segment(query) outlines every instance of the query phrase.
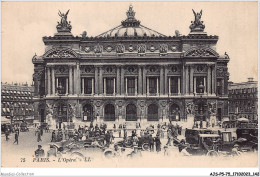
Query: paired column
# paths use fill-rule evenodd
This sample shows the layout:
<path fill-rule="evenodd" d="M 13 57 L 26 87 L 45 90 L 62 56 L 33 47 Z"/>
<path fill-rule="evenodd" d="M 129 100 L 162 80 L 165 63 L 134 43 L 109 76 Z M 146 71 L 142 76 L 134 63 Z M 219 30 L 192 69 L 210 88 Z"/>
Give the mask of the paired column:
<path fill-rule="evenodd" d="M 135 95 L 137 95 L 137 77 L 135 77 Z"/>
<path fill-rule="evenodd" d="M 181 86 L 180 77 L 178 77 L 178 92 L 179 96 L 181 92 Z"/>
<path fill-rule="evenodd" d="M 165 84 L 164 82 L 165 88 L 164 86 L 165 92 L 164 92 L 167 96 L 168 94 L 169 93 L 170 93 L 169 87 L 167 87 L 168 85 L 168 80 L 167 76 L 168 70 L 166 65 L 164 68 L 164 74 L 165 72 L 164 78 Z"/>
<path fill-rule="evenodd" d="M 194 91 L 193 90 L 194 85 L 193 84 L 194 70 L 194 69 L 192 66 L 190 69 L 190 93 L 191 95 Z"/>
<path fill-rule="evenodd" d="M 164 69 L 163 66 L 160 66 L 160 94 L 163 95 L 164 93 L 164 83 L 163 70 Z"/>
<path fill-rule="evenodd" d="M 159 92 L 159 78 L 157 76 L 157 93 L 156 93 L 158 96 Z"/>
<path fill-rule="evenodd" d="M 143 94 L 146 94 L 147 87 L 146 82 L 146 70 L 144 65 L 143 70 Z"/>
<path fill-rule="evenodd" d="M 117 90 L 117 94 L 120 94 L 120 67 L 118 66 L 116 66 L 117 72 L 116 81 L 116 85 L 117 89 L 115 90 Z"/>
<path fill-rule="evenodd" d="M 212 66 L 212 94 L 216 94 L 216 67 L 214 66 Z"/>
<path fill-rule="evenodd" d="M 84 90 L 85 86 L 84 83 L 85 85 L 84 80 L 84 78 L 80 79 L 83 81 L 81 81 L 82 85 L 82 91 L 81 91 L 84 96 L 85 93 L 85 88 Z"/>
<path fill-rule="evenodd" d="M 106 95 L 106 78 L 104 78 L 104 95 Z"/>
<path fill-rule="evenodd" d="M 196 93 L 197 92 L 196 87 L 196 77 L 194 77 L 194 93 Z"/>
<path fill-rule="evenodd" d="M 122 96 L 125 92 L 124 89 L 125 85 L 124 80 L 124 68 L 125 67 L 121 66 L 121 94 Z"/>
<path fill-rule="evenodd" d="M 74 66 L 73 69 L 74 67 L 74 71 L 73 75 L 74 73 L 73 77 L 74 75 L 73 80 L 74 90 L 74 94 L 79 94 L 77 93 L 78 89 L 78 66 Z"/>
<path fill-rule="evenodd" d="M 207 86 L 208 90 L 207 88 L 207 93 L 209 94 L 213 93 L 211 91 L 211 69 L 210 65 L 208 65 L 207 76 Z"/>
<path fill-rule="evenodd" d="M 103 94 L 103 69 L 101 65 L 99 68 L 99 94 Z"/>
<path fill-rule="evenodd" d="M 142 70 L 141 66 L 138 66 L 138 94 L 140 94 L 141 96 L 142 92 Z"/>
<path fill-rule="evenodd" d="M 117 94 L 116 93 L 116 86 L 115 77 L 113 80 L 113 95 Z"/>
<path fill-rule="evenodd" d="M 99 87 L 98 80 L 99 80 L 98 77 L 98 66 L 95 66 L 95 94 L 99 95 L 98 94 L 99 92 L 99 88 L 98 85 Z"/>
<path fill-rule="evenodd" d="M 73 93 L 73 83 L 72 70 L 72 66 L 69 66 L 69 94 L 72 95 Z"/>
<path fill-rule="evenodd" d="M 206 77 L 204 77 L 204 94 L 206 94 Z"/>
<path fill-rule="evenodd" d="M 51 82 L 50 71 L 50 67 L 47 67 L 47 86 L 48 90 L 47 88 L 47 94 L 50 95 L 51 93 Z"/>
<path fill-rule="evenodd" d="M 125 84 L 126 82 L 125 86 L 126 84 L 125 89 L 125 94 L 128 95 L 128 87 L 127 76 L 125 79 Z"/>
<path fill-rule="evenodd" d="M 51 70 L 52 84 L 52 94 L 55 95 L 55 89 L 56 91 L 55 86 L 55 79 L 54 66 L 50 69 L 53 69 Z"/>
<path fill-rule="evenodd" d="M 92 78 L 92 95 L 94 95 L 94 78 Z"/>
<path fill-rule="evenodd" d="M 185 66 L 185 73 L 186 87 L 186 94 L 189 94 L 189 75 L 188 66 Z"/>
<path fill-rule="evenodd" d="M 66 95 L 68 95 L 69 86 L 69 82 L 67 77 L 66 79 Z"/>
<path fill-rule="evenodd" d="M 169 77 L 169 83 L 168 81 L 169 85 L 168 84 L 169 90 L 168 88 L 169 91 L 169 95 L 171 95 L 171 77 Z"/>
<path fill-rule="evenodd" d="M 149 77 L 147 77 L 147 95 L 149 95 Z"/>

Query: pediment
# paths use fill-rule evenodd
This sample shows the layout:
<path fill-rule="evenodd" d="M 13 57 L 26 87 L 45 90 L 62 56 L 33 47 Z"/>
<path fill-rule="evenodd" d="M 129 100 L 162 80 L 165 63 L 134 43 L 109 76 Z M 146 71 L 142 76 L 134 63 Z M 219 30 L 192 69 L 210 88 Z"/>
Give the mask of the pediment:
<path fill-rule="evenodd" d="M 195 57 L 193 58 L 200 57 L 208 57 L 206 58 L 210 57 L 213 58 L 211 57 L 218 58 L 219 56 L 219 55 L 216 51 L 212 49 L 207 47 L 208 48 L 192 48 L 187 51 L 184 53 L 184 57 L 193 57 L 191 58 Z"/>
<path fill-rule="evenodd" d="M 74 51 L 69 48 L 54 48 L 48 51 L 43 55 L 45 59 L 46 58 L 78 58 L 78 54 Z"/>

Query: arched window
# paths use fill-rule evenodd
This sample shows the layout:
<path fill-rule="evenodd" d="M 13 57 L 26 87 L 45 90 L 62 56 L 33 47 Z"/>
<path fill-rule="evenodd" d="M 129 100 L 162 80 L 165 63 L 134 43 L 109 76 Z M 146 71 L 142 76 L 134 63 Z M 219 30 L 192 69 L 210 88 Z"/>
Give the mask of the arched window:
<path fill-rule="evenodd" d="M 63 122 L 67 122 L 67 105 L 63 103 L 60 103 L 58 106 L 58 119 L 59 117 L 62 121 Z"/>
<path fill-rule="evenodd" d="M 83 121 L 92 121 L 94 117 L 93 110 L 93 109 L 92 105 L 88 104 L 86 104 L 83 108 Z"/>
<path fill-rule="evenodd" d="M 105 110 L 104 113 L 105 111 L 104 120 L 107 121 L 115 121 L 115 108 L 112 104 L 108 104 L 105 106 Z"/>
<path fill-rule="evenodd" d="M 148 121 L 158 121 L 158 106 L 156 104 L 152 104 L 148 106 L 148 118 L 147 116 Z"/>
<path fill-rule="evenodd" d="M 170 117 L 171 121 L 180 121 L 180 109 L 178 105 L 176 104 L 172 104 L 170 108 Z"/>
<path fill-rule="evenodd" d="M 133 104 L 128 104 L 126 108 L 126 121 L 137 121 L 137 113 L 136 106 Z"/>

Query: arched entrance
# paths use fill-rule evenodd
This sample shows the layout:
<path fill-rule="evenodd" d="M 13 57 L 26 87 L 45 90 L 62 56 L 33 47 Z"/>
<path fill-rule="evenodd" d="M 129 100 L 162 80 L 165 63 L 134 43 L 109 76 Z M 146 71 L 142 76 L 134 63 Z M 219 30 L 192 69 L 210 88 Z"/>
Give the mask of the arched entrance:
<path fill-rule="evenodd" d="M 85 106 L 84 104 L 83 111 L 83 121 L 93 121 L 94 117 L 93 118 L 94 114 L 93 108 L 91 104 L 86 104 Z"/>
<path fill-rule="evenodd" d="M 126 108 L 126 121 L 137 121 L 137 110 L 135 105 L 133 104 L 128 104 Z"/>
<path fill-rule="evenodd" d="M 115 109 L 114 105 L 110 104 L 107 104 L 105 107 L 104 113 L 105 111 L 104 120 L 107 121 L 115 121 Z"/>
<path fill-rule="evenodd" d="M 180 121 L 180 109 L 178 105 L 176 104 L 172 104 L 170 108 L 170 120 L 173 121 Z"/>
<path fill-rule="evenodd" d="M 152 104 L 148 106 L 148 113 L 147 120 L 150 121 L 158 121 L 158 106 L 156 104 Z"/>

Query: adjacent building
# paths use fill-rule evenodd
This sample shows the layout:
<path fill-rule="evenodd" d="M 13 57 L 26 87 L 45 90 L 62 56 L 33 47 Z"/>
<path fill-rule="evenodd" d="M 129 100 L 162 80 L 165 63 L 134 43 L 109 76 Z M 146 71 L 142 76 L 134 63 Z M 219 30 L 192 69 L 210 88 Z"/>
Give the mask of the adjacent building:
<path fill-rule="evenodd" d="M 20 84 L 14 83 L 16 84 L 1 83 L 1 116 L 11 119 L 12 119 L 13 122 L 18 121 L 26 120 L 28 121 L 32 121 L 34 117 L 32 116 L 34 115 L 33 98 L 34 87 L 27 84 Z"/>
<path fill-rule="evenodd" d="M 35 55 L 32 59 L 34 66 L 34 73 L 33 77 L 35 90 L 34 97 L 35 118 L 43 122 L 56 123 L 73 122 L 81 124 L 87 124 L 91 121 L 98 122 L 125 123 L 129 124 L 137 122 L 150 123 L 177 121 L 193 125 L 194 121 L 208 121 L 215 122 L 228 116 L 228 82 L 229 76 L 227 64 L 230 60 L 228 54 L 220 55 L 216 52 L 216 45 L 218 41 L 218 36 L 207 34 L 204 30 L 205 26 L 201 20 L 202 13 L 194 13 L 195 19 L 190 26 L 190 34 L 181 36 L 177 30 L 174 36 L 167 36 L 142 25 L 140 21 L 135 18 L 135 13 L 131 5 L 126 13 L 127 17 L 120 25 L 92 38 L 84 31 L 81 36 L 74 36 L 71 32 L 71 23 L 67 21 L 68 12 L 60 15 L 61 19 L 57 26 L 57 32 L 54 36 L 42 37 L 45 45 L 45 53 L 39 57 Z"/>
<path fill-rule="evenodd" d="M 248 82 L 236 83 L 230 82 L 228 87 L 229 93 L 229 109 L 230 119 L 232 120 L 236 120 L 237 118 L 241 118 L 243 117 L 248 119 L 252 122 L 257 122 L 258 118 L 258 82 L 253 80 L 253 78 L 248 78 Z"/>

